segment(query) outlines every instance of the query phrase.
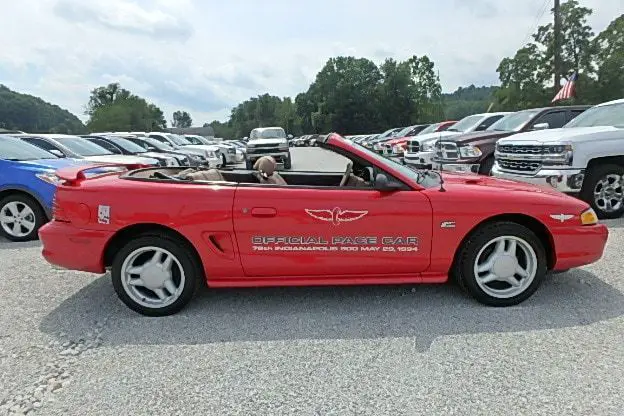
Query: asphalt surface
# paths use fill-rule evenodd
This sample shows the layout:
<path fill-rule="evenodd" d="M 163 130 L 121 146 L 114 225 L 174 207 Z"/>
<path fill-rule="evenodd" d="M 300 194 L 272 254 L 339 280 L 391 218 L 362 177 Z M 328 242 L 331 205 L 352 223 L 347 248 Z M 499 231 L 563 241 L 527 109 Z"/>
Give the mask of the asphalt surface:
<path fill-rule="evenodd" d="M 533 297 L 518 307 L 499 309 L 482 307 L 450 285 L 317 288 L 203 290 L 185 311 L 168 318 L 145 318 L 130 311 L 116 299 L 109 277 L 55 269 L 40 258 L 40 243 L 0 243 L 0 414 L 28 411 L 40 415 L 450 415 L 622 415 L 624 406 L 624 261 L 620 248 L 624 245 L 624 220 L 609 221 L 611 234 L 604 258 L 596 264 L 548 278 Z M 294 169 L 310 169 L 321 162 L 327 170 L 343 170 L 342 160 L 331 159 L 319 149 L 293 149 Z"/>

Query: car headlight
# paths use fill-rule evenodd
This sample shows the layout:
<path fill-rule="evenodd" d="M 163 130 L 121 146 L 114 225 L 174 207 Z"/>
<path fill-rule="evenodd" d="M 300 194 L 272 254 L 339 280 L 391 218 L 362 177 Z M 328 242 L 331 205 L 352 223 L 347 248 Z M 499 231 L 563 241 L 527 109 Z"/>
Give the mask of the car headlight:
<path fill-rule="evenodd" d="M 598 218 L 595 212 L 592 208 L 588 208 L 588 209 L 582 212 L 580 216 L 581 221 L 582 225 L 594 225 L 598 223 Z"/>
<path fill-rule="evenodd" d="M 424 142 L 421 147 L 421 151 L 426 152 L 431 152 L 435 150 L 435 142 Z"/>
<path fill-rule="evenodd" d="M 460 153 L 461 157 L 466 158 L 475 158 L 481 156 L 482 154 L 481 150 L 477 147 L 470 145 L 466 145 L 468 146 L 463 146 L 459 148 Z"/>
<path fill-rule="evenodd" d="M 288 148 L 288 143 L 281 143 L 278 145 L 278 149 L 283 150 L 287 150 Z"/>
<path fill-rule="evenodd" d="M 35 175 L 39 178 L 39 179 L 50 184 L 56 185 L 60 185 L 63 181 L 55 174 L 52 172 L 42 172 Z"/>
<path fill-rule="evenodd" d="M 197 162 L 201 162 L 206 160 L 206 157 L 202 156 L 204 155 L 195 154 L 191 154 L 190 156 L 193 161 Z"/>

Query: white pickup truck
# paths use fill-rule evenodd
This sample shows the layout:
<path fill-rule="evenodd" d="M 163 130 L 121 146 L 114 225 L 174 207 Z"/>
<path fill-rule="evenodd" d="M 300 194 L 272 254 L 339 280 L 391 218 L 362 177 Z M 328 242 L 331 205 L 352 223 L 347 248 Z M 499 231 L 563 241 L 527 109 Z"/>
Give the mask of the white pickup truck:
<path fill-rule="evenodd" d="M 256 160 L 263 156 L 272 156 L 276 161 L 280 165 L 285 169 L 291 169 L 292 161 L 288 142 L 286 134 L 283 128 L 279 127 L 267 127 L 263 128 L 256 128 L 251 131 L 246 147 L 246 156 L 245 154 L 246 169 L 252 169 Z"/>
<path fill-rule="evenodd" d="M 495 162 L 492 172 L 492 176 L 553 187 L 565 193 L 577 196 L 591 205 L 600 218 L 617 218 L 624 214 L 624 98 L 595 106 L 585 111 L 562 128 L 521 133 L 498 141 L 495 153 Z"/>

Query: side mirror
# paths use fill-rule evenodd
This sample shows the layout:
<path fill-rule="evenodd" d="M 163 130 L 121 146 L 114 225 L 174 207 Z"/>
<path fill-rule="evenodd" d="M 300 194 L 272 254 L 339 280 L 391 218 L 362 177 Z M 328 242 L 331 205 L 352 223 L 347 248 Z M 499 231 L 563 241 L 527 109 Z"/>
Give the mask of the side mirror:
<path fill-rule="evenodd" d="M 383 173 L 378 173 L 375 178 L 374 188 L 381 192 L 391 192 L 396 191 L 402 189 L 401 184 L 389 180 L 387 176 Z"/>
<path fill-rule="evenodd" d="M 550 128 L 550 127 L 549 123 L 540 123 L 533 126 L 533 130 L 545 130 Z"/>
<path fill-rule="evenodd" d="M 64 153 L 59 150 L 56 149 L 47 150 L 50 151 L 48 152 L 60 158 L 64 158 L 66 157 Z"/>

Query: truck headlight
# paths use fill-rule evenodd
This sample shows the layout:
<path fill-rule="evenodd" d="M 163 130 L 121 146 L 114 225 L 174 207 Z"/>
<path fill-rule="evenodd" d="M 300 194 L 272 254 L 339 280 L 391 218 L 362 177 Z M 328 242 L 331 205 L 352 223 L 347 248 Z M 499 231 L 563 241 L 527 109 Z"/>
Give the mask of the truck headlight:
<path fill-rule="evenodd" d="M 543 145 L 543 163 L 546 165 L 572 165 L 573 159 L 573 148 L 571 144 L 564 144 L 557 143 L 555 144 L 547 144 Z"/>
<path fill-rule="evenodd" d="M 288 143 L 281 143 L 278 145 L 278 149 L 281 150 L 288 150 Z"/>
<path fill-rule="evenodd" d="M 466 145 L 468 146 L 463 146 L 459 148 L 460 153 L 461 157 L 466 158 L 475 158 L 481 156 L 482 154 L 481 150 L 479 148 L 472 145 Z"/>
<path fill-rule="evenodd" d="M 422 144 L 421 149 L 424 152 L 431 152 L 435 150 L 435 142 L 426 142 Z"/>

